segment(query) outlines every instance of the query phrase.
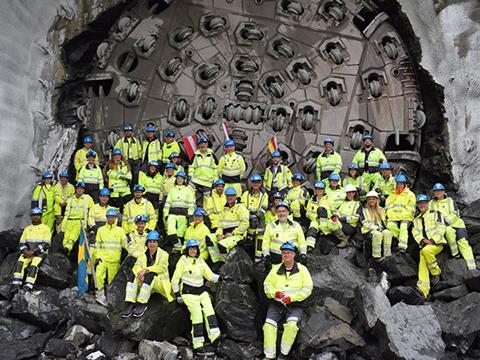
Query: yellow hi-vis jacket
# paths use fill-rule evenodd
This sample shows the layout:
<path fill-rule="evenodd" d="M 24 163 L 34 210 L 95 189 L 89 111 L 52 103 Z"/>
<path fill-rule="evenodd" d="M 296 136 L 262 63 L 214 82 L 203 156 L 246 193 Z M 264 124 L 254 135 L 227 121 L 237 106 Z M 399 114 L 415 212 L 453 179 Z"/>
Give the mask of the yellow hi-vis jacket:
<path fill-rule="evenodd" d="M 57 183 L 54 187 L 54 194 L 55 198 L 54 213 L 56 216 L 60 216 L 62 211 L 61 204 L 66 203 L 68 199 L 69 198 L 75 194 L 75 188 L 72 184 L 68 183 L 64 186 L 63 187 L 61 183 Z"/>
<path fill-rule="evenodd" d="M 226 202 L 226 197 L 223 192 L 219 196 L 215 189 L 207 199 L 206 202 L 205 210 L 210 220 L 212 230 L 218 228 L 219 224 L 219 217 L 223 210 L 224 206 Z"/>
<path fill-rule="evenodd" d="M 148 233 L 144 230 L 142 234 L 139 233 L 137 229 L 134 230 L 127 235 L 128 241 L 127 250 L 130 255 L 136 258 L 138 258 L 143 252 L 144 254 L 147 249 L 146 242 L 146 238 Z"/>
<path fill-rule="evenodd" d="M 132 272 L 136 275 L 142 270 L 146 268 L 148 272 L 152 272 L 160 276 L 162 280 L 169 280 L 168 268 L 169 260 L 169 254 L 165 251 L 158 247 L 156 253 L 154 264 L 150 266 L 147 266 L 148 264 L 146 252 L 147 250 L 143 251 L 137 258 L 135 264 L 132 269 Z"/>
<path fill-rule="evenodd" d="M 274 176 L 274 169 L 273 165 L 268 167 L 265 172 L 264 179 L 264 185 L 268 192 L 273 188 L 275 184 L 279 191 L 292 187 L 292 182 L 291 180 L 292 174 L 290 170 L 287 166 L 280 164 Z"/>
<path fill-rule="evenodd" d="M 49 185 L 38 184 L 34 189 L 32 196 L 32 207 L 38 207 L 42 209 L 43 213 L 47 212 L 54 211 L 55 197 L 54 186 L 53 184 Z"/>
<path fill-rule="evenodd" d="M 122 197 L 131 193 L 129 183 L 132 179 L 132 174 L 128 167 L 122 162 L 119 162 L 117 168 L 113 169 L 109 169 L 107 172 L 108 182 L 108 186 L 111 192 L 111 197 L 114 198 Z"/>
<path fill-rule="evenodd" d="M 424 246 L 422 240 L 425 238 L 434 242 L 434 245 L 446 245 L 447 243 L 445 236 L 446 229 L 449 225 L 446 220 L 442 213 L 437 211 L 428 210 L 423 214 L 421 214 L 416 217 L 413 222 L 412 234 L 416 242 L 422 247 Z"/>
<path fill-rule="evenodd" d="M 164 173 L 162 187 L 161 198 L 167 197 L 170 191 L 175 185 L 176 178 L 175 175 L 170 176 L 170 177 L 165 174 Z"/>
<path fill-rule="evenodd" d="M 102 206 L 100 203 L 96 203 L 91 207 L 89 211 L 88 222 L 88 227 L 92 227 L 96 225 L 104 225 L 106 222 L 106 212 L 110 209 L 117 209 L 107 204 L 106 206 Z"/>
<path fill-rule="evenodd" d="M 313 288 L 313 283 L 309 270 L 303 265 L 295 262 L 291 271 L 287 271 L 283 263 L 274 265 L 264 281 L 264 290 L 268 299 L 275 299 L 275 294 L 277 291 L 281 292 L 286 296 L 290 297 L 291 302 L 301 302 L 307 299 L 311 295 Z"/>
<path fill-rule="evenodd" d="M 415 195 L 409 188 L 405 188 L 400 194 L 397 194 L 395 190 L 387 199 L 385 205 L 387 219 L 393 221 L 411 221 L 414 219 L 416 203 L 416 199 Z"/>
<path fill-rule="evenodd" d="M 190 182 L 203 186 L 210 187 L 217 180 L 218 176 L 217 166 L 213 150 L 211 149 L 207 149 L 206 153 L 202 154 L 199 149 L 195 152 L 192 164 L 189 167 L 188 174 L 191 178 Z"/>
<path fill-rule="evenodd" d="M 362 207 L 360 201 L 355 200 L 351 200 L 344 199 L 341 203 L 339 207 L 335 210 L 334 214 L 340 217 L 345 217 L 347 223 L 351 225 L 352 227 L 356 227 L 360 218 Z"/>
<path fill-rule="evenodd" d="M 141 158 L 142 154 L 142 145 L 138 139 L 134 137 L 127 138 L 122 136 L 116 143 L 114 148 L 120 149 L 124 158 L 130 160 L 137 160 Z"/>
<path fill-rule="evenodd" d="M 188 227 L 185 233 L 184 238 L 185 240 L 183 248 L 185 248 L 185 244 L 186 244 L 188 240 L 197 240 L 199 243 L 200 255 L 204 260 L 208 260 L 209 255 L 206 242 L 207 237 L 211 235 L 211 230 L 202 222 L 197 225 L 193 223 Z"/>
<path fill-rule="evenodd" d="M 317 217 L 317 211 L 319 206 L 325 208 L 329 217 L 331 216 L 332 208 L 334 208 L 334 206 L 333 202 L 330 198 L 330 197 L 324 195 L 319 200 L 315 194 L 311 199 L 308 200 L 306 207 L 306 217 L 311 221 L 315 220 Z"/>
<path fill-rule="evenodd" d="M 287 220 L 287 224 L 280 224 L 279 220 L 267 224 L 262 244 L 262 251 L 265 257 L 270 255 L 270 253 L 281 254 L 280 246 L 289 241 L 296 246 L 299 251 L 302 255 L 307 253 L 307 247 L 304 233 L 299 223 L 295 221 Z"/>
<path fill-rule="evenodd" d="M 146 139 L 143 141 L 142 150 L 142 157 L 141 155 L 142 161 L 148 162 L 147 163 L 147 164 L 152 161 L 157 161 L 159 165 L 162 161 L 162 147 L 159 140 L 155 137 L 151 140 Z"/>
<path fill-rule="evenodd" d="M 195 207 L 195 196 L 192 188 L 185 185 L 174 185 L 172 189 L 169 192 L 165 204 L 163 212 L 164 219 L 170 214 L 177 215 L 192 215 Z"/>
<path fill-rule="evenodd" d="M 223 234 L 227 231 L 229 232 L 233 229 L 233 236 L 245 236 L 249 226 L 249 212 L 245 205 L 241 203 L 236 202 L 231 208 L 226 203 L 222 212 L 219 217 L 218 221 L 219 221 L 218 227 L 216 233 L 218 235 Z"/>
<path fill-rule="evenodd" d="M 328 154 L 324 152 L 318 155 L 316 162 L 316 176 L 317 180 L 322 180 L 321 174 L 326 171 L 330 171 L 334 173 L 340 174 L 343 164 L 341 155 L 338 152 L 332 151 L 332 153 Z"/>
<path fill-rule="evenodd" d="M 22 253 L 28 250 L 33 250 L 36 256 L 47 253 L 51 243 L 51 238 L 52 236 L 50 228 L 46 225 L 42 223 L 36 225 L 32 224 L 26 227 L 23 231 L 19 244 L 19 249 Z"/>
<path fill-rule="evenodd" d="M 460 212 L 455 201 L 450 197 L 446 197 L 441 200 L 433 199 L 429 202 L 429 209 L 441 212 L 443 215 L 450 223 L 453 228 L 464 229 L 465 225 L 464 221 L 460 218 Z"/>
<path fill-rule="evenodd" d="M 345 192 L 343 188 L 339 186 L 338 187 L 334 189 L 329 186 L 331 185 L 328 185 L 325 190 L 326 194 L 330 199 L 333 205 L 332 206 L 332 211 L 339 207 L 341 203 L 345 198 L 346 193 Z"/>
<path fill-rule="evenodd" d="M 220 158 L 218 166 L 218 173 L 219 177 L 223 179 L 227 183 L 239 183 L 244 175 L 246 169 L 246 165 L 244 160 L 242 156 L 234 152 L 225 154 Z"/>
<path fill-rule="evenodd" d="M 390 196 L 391 194 L 395 192 L 396 184 L 394 175 L 390 175 L 386 180 L 382 175 L 376 181 L 372 188 L 374 190 L 380 195 L 386 196 Z"/>
<path fill-rule="evenodd" d="M 386 229 L 386 213 L 384 208 L 378 206 L 379 217 L 373 216 L 370 211 L 366 208 L 363 209 L 361 215 L 360 220 L 362 224 L 361 233 L 365 234 L 372 231 L 378 231 L 380 232 Z"/>
<path fill-rule="evenodd" d="M 377 148 L 373 147 L 372 148 L 369 153 L 368 158 L 368 167 L 374 167 L 378 168 L 381 162 L 387 161 L 385 156 L 381 150 Z M 366 149 L 359 149 L 353 158 L 352 163 L 358 164 L 360 169 L 363 170 L 365 169 Z"/>
<path fill-rule="evenodd" d="M 289 204 L 291 212 L 294 218 L 298 218 L 301 217 L 301 209 L 304 208 L 309 197 L 309 195 L 306 189 L 300 185 L 299 186 L 293 187 L 289 190 L 285 197 L 284 201 Z"/>
<path fill-rule="evenodd" d="M 183 292 L 185 286 L 199 289 L 199 293 L 203 292 L 204 279 L 211 282 L 218 282 L 220 275 L 214 274 L 202 257 L 194 258 L 184 255 L 178 261 L 171 281 L 172 287 L 174 293 Z"/>
<path fill-rule="evenodd" d="M 100 259 L 107 262 L 114 262 L 119 263 L 121 259 L 122 248 L 128 250 L 128 242 L 124 230 L 120 227 L 114 224 L 115 225 L 106 224 L 98 229 L 96 236 L 94 254 L 96 259 Z"/>
<path fill-rule="evenodd" d="M 74 165 L 76 172 L 76 180 L 78 180 L 79 175 L 81 168 L 87 164 L 87 162 L 86 155 L 89 150 L 94 150 L 92 149 L 80 148 L 82 149 L 77 150 L 74 157 Z M 98 165 L 98 156 L 97 156 L 95 158 L 95 164 Z M 99 155 L 98 154 L 94 151 L 97 155 Z"/>
<path fill-rule="evenodd" d="M 253 193 L 249 191 L 244 192 L 241 198 L 241 202 L 246 206 L 248 210 L 252 210 L 261 211 L 264 215 L 268 209 L 268 194 L 265 192 L 260 190 L 258 193 Z"/>
<path fill-rule="evenodd" d="M 167 144 L 166 142 L 163 144 L 162 149 L 162 160 L 165 164 L 170 162 L 169 157 L 171 153 L 176 152 L 179 154 L 181 153 L 180 148 L 178 142 L 174 140 L 170 143 Z"/>
<path fill-rule="evenodd" d="M 148 174 L 140 170 L 139 175 L 139 184 L 143 186 L 145 188 L 145 192 L 153 194 L 160 194 L 162 193 L 162 189 L 164 178 L 158 171 L 155 175 L 156 176 L 151 176 L 151 174 Z"/>
<path fill-rule="evenodd" d="M 86 227 L 90 210 L 94 204 L 93 200 L 90 196 L 86 194 L 82 194 L 82 196 L 78 197 L 74 195 L 68 199 L 65 214 L 62 223 L 62 231 L 66 231 L 66 224 L 68 220 L 84 220 Z"/>
<path fill-rule="evenodd" d="M 103 175 L 102 171 L 100 167 L 96 165 L 95 164 L 93 168 L 89 168 L 87 164 L 81 168 L 78 178 L 78 181 L 84 182 L 86 184 L 98 184 L 101 190 L 104 186 L 104 182 Z"/>
<path fill-rule="evenodd" d="M 154 208 L 151 202 L 144 198 L 143 197 L 138 204 L 135 199 L 133 199 L 126 203 L 124 207 L 124 212 L 122 224 L 122 228 L 124 229 L 125 233 L 129 233 L 135 230 L 136 226 L 134 221 L 136 216 L 141 215 L 147 216 L 148 220 L 145 228 L 151 230 L 155 230 L 157 223 L 157 216 Z"/>

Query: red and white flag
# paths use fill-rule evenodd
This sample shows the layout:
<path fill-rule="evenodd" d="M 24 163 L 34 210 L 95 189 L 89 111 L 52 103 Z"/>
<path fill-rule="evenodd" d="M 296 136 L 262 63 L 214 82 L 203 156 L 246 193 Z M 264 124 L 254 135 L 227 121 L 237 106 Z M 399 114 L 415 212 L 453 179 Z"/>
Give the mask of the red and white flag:
<path fill-rule="evenodd" d="M 190 161 L 193 157 L 195 152 L 198 148 L 197 140 L 197 136 L 195 133 L 194 135 L 183 137 L 182 139 L 183 145 L 184 143 L 185 150 Z"/>
<path fill-rule="evenodd" d="M 227 123 L 225 121 L 223 124 L 222 122 L 222 127 L 224 132 L 225 138 L 225 140 L 229 140 L 230 139 L 228 129 Z"/>

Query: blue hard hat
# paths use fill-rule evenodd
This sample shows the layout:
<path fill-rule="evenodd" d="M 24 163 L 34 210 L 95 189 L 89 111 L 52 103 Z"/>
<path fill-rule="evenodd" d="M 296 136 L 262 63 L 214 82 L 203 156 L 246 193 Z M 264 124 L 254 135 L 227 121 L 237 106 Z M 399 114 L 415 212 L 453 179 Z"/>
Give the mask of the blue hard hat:
<path fill-rule="evenodd" d="M 256 173 L 254 174 L 250 177 L 250 181 L 253 182 L 262 182 L 263 180 L 261 176 L 258 174 Z"/>
<path fill-rule="evenodd" d="M 419 196 L 418 194 L 416 201 L 417 203 L 425 201 L 426 202 L 430 201 L 429 200 L 429 198 L 424 194 L 420 194 Z"/>
<path fill-rule="evenodd" d="M 204 143 L 208 143 L 208 139 L 204 137 L 198 137 L 197 140 L 197 144 Z"/>
<path fill-rule="evenodd" d="M 147 233 L 146 241 L 158 241 L 160 240 L 160 236 L 158 232 L 154 230 L 151 231 Z"/>
<path fill-rule="evenodd" d="M 155 126 L 151 124 L 148 124 L 145 129 L 146 132 L 155 132 Z"/>
<path fill-rule="evenodd" d="M 196 216 L 205 216 L 206 214 L 205 210 L 202 208 L 198 208 L 194 210 L 193 215 Z"/>
<path fill-rule="evenodd" d="M 174 151 L 175 152 L 173 152 L 169 155 L 169 159 L 176 157 L 180 157 L 179 153 Z"/>
<path fill-rule="evenodd" d="M 280 207 L 285 207 L 290 213 L 290 208 L 288 204 L 284 202 L 281 202 L 277 204 L 274 206 L 278 209 Z"/>
<path fill-rule="evenodd" d="M 175 135 L 173 131 L 168 131 L 165 133 L 165 137 L 175 137 Z"/>
<path fill-rule="evenodd" d="M 42 209 L 38 207 L 35 207 L 31 209 L 31 215 L 42 215 Z"/>
<path fill-rule="evenodd" d="M 109 209 L 108 209 L 106 213 L 106 217 L 117 217 L 118 215 L 118 213 L 116 209 L 112 208 L 111 208 Z"/>
<path fill-rule="evenodd" d="M 99 193 L 99 196 L 110 196 L 110 192 L 108 188 L 102 188 Z"/>
<path fill-rule="evenodd" d="M 272 196 L 272 200 L 276 199 L 280 199 L 283 200 L 284 198 L 284 196 L 279 192 L 275 192 Z"/>
<path fill-rule="evenodd" d="M 63 177 L 68 178 L 69 174 L 68 176 L 68 171 L 63 171 L 59 173 L 59 177 Z"/>
<path fill-rule="evenodd" d="M 141 221 L 143 222 L 147 222 L 148 220 L 147 216 L 143 214 L 139 214 L 141 215 L 137 215 L 134 219 L 134 223 L 137 223 Z"/>
<path fill-rule="evenodd" d="M 391 169 L 391 165 L 387 162 L 382 162 L 379 166 L 379 168 L 380 170 L 385 169 Z"/>
<path fill-rule="evenodd" d="M 292 180 L 296 180 L 303 181 L 304 179 L 303 175 L 301 173 L 297 172 L 295 172 L 294 174 L 293 172 L 292 179 Z"/>
<path fill-rule="evenodd" d="M 347 166 L 348 169 L 354 169 L 358 170 L 359 169 L 359 165 L 356 163 L 349 163 Z"/>
<path fill-rule="evenodd" d="M 112 155 L 122 155 L 122 153 L 120 149 L 116 148 L 112 151 Z"/>
<path fill-rule="evenodd" d="M 165 169 L 176 169 L 176 168 L 175 164 L 171 163 L 167 163 Z"/>
<path fill-rule="evenodd" d="M 323 142 L 325 143 L 323 144 L 328 143 L 332 143 L 330 144 L 334 145 L 334 140 L 331 138 L 325 138 Z"/>
<path fill-rule="evenodd" d="M 292 251 L 297 252 L 297 249 L 295 245 L 293 245 L 289 240 L 281 245 L 280 250 L 288 250 Z"/>
<path fill-rule="evenodd" d="M 42 178 L 45 179 L 49 178 L 53 178 L 53 172 L 49 171 L 47 171 L 43 173 Z"/>
<path fill-rule="evenodd" d="M 218 179 L 213 183 L 212 187 L 215 188 L 217 186 L 221 185 L 225 185 L 225 184 L 224 180 L 220 179 Z"/>
<path fill-rule="evenodd" d="M 85 183 L 82 181 L 77 181 L 75 187 L 80 187 L 85 188 Z"/>
<path fill-rule="evenodd" d="M 129 123 L 128 123 L 124 125 L 123 130 L 126 131 L 133 131 L 133 125 Z"/>
<path fill-rule="evenodd" d="M 148 166 L 153 166 L 157 167 L 159 166 L 157 161 L 155 160 L 151 160 L 153 161 L 149 161 Z"/>
<path fill-rule="evenodd" d="M 397 176 L 396 174 L 395 181 L 398 183 L 408 183 L 408 181 L 407 176 L 406 176 L 402 174 L 398 174 Z"/>
<path fill-rule="evenodd" d="M 371 134 L 369 133 L 365 134 L 364 133 L 363 140 L 363 141 L 368 139 L 373 140 L 373 138 Z"/>
<path fill-rule="evenodd" d="M 328 180 L 333 181 L 340 181 L 341 179 L 339 175 L 340 174 L 334 173 L 333 173 L 329 175 Z"/>
<path fill-rule="evenodd" d="M 192 240 L 188 240 L 186 244 L 186 249 L 193 248 L 191 247 L 196 247 L 198 248 L 200 244 L 198 244 L 200 243 L 196 240 L 190 239 Z"/>
<path fill-rule="evenodd" d="M 233 140 L 229 139 L 230 140 L 226 140 L 224 144 L 224 147 L 233 146 L 235 146 L 235 142 Z"/>
<path fill-rule="evenodd" d="M 144 192 L 145 190 L 144 186 L 140 185 L 141 184 L 137 184 L 133 187 L 132 191 L 135 192 L 137 191 Z"/>
<path fill-rule="evenodd" d="M 271 157 L 281 157 L 281 155 L 279 151 L 273 151 L 271 155 Z"/>
<path fill-rule="evenodd" d="M 87 137 L 84 137 L 83 142 L 84 143 L 93 143 L 93 138 L 89 136 L 85 136 Z"/>
<path fill-rule="evenodd" d="M 179 171 L 175 176 L 177 177 L 181 177 L 185 179 L 186 179 L 186 175 L 183 171 Z"/>
<path fill-rule="evenodd" d="M 231 186 L 227 188 L 224 193 L 227 196 L 236 196 L 237 194 L 236 190 L 234 190 L 236 189 L 235 188 L 231 187 Z"/>
<path fill-rule="evenodd" d="M 435 183 L 432 190 L 434 191 L 439 190 L 444 190 L 444 191 L 446 190 L 444 185 L 440 183 L 436 183 L 436 185 Z"/>
<path fill-rule="evenodd" d="M 88 150 L 86 154 L 86 158 L 91 157 L 89 156 L 93 156 L 95 159 L 97 155 L 96 152 L 90 149 L 91 150 Z"/>
<path fill-rule="evenodd" d="M 316 183 L 315 181 L 314 187 L 317 188 L 324 189 L 326 188 L 326 184 L 322 181 L 317 181 Z"/>

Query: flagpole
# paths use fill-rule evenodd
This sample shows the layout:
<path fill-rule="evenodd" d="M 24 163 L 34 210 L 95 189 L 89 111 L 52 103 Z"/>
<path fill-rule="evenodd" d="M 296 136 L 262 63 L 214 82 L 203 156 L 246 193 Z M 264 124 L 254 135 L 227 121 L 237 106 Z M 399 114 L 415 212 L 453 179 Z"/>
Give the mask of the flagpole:
<path fill-rule="evenodd" d="M 93 279 L 95 289 L 95 293 L 96 292 L 98 288 L 97 283 L 95 267 L 95 264 L 93 263 L 93 259 L 91 255 L 88 238 L 85 230 L 84 223 L 82 220 L 82 231 L 84 236 L 85 242 L 85 247 L 88 257 Z"/>

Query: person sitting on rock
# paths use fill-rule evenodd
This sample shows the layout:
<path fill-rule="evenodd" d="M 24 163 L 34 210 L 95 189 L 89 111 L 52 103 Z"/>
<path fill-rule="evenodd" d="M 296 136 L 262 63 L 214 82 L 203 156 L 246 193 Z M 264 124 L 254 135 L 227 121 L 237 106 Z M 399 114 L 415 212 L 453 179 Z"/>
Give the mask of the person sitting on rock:
<path fill-rule="evenodd" d="M 314 249 L 319 249 L 322 254 L 326 255 L 330 253 L 330 252 L 334 243 L 335 236 L 333 235 L 335 231 L 341 231 L 342 223 L 335 218 L 332 221 L 332 214 L 328 209 L 320 205 L 317 209 L 317 217 L 311 221 L 310 226 L 306 234 L 307 251 Z"/>
<path fill-rule="evenodd" d="M 277 264 L 281 262 L 281 251 L 280 246 L 286 241 L 291 241 L 299 250 L 302 263 L 306 264 L 306 259 L 307 247 L 304 234 L 300 224 L 289 219 L 290 210 L 289 205 L 283 202 L 281 202 L 276 205 L 276 212 L 279 219 L 274 222 L 270 222 L 266 227 L 265 235 L 263 240 L 262 247 L 265 263 L 265 269 L 269 270 L 272 264 Z"/>
<path fill-rule="evenodd" d="M 395 192 L 390 195 L 387 199 L 385 205 L 387 221 L 387 228 L 392 232 L 393 236 L 398 239 L 398 251 L 405 254 L 408 246 L 408 230 L 415 215 L 415 195 L 408 187 L 408 180 L 406 176 L 402 174 L 395 176 L 396 186 Z"/>
<path fill-rule="evenodd" d="M 106 212 L 107 223 L 98 229 L 95 241 L 95 248 L 92 253 L 92 257 L 95 259 L 96 283 L 96 301 L 107 307 L 107 300 L 105 294 L 105 280 L 109 286 L 115 277 L 120 267 L 121 263 L 122 248 L 127 249 L 127 238 L 124 231 L 121 227 L 116 225 L 116 221 L 119 213 L 115 209 L 111 209 Z"/>
<path fill-rule="evenodd" d="M 420 248 L 420 258 L 418 270 L 418 278 L 417 287 L 422 294 L 427 298 L 431 288 L 439 283 L 441 270 L 437 262 L 436 255 L 439 254 L 447 243 L 445 236 L 446 229 L 448 224 L 446 219 L 440 211 L 429 210 L 429 198 L 425 195 L 421 193 L 416 200 L 418 209 L 420 213 L 414 220 L 412 233 L 415 240 L 418 244 Z"/>
<path fill-rule="evenodd" d="M 148 220 L 147 215 L 141 214 L 136 216 L 134 221 L 136 226 L 136 229 L 127 234 L 128 242 L 127 250 L 130 255 L 136 258 L 138 258 L 141 254 L 145 252 L 146 240 L 148 232 L 149 233 L 146 227 Z"/>
<path fill-rule="evenodd" d="M 204 278 L 208 281 L 216 283 L 220 280 L 220 276 L 214 273 L 200 255 L 199 242 L 195 240 L 188 240 L 183 254 L 177 263 L 171 282 L 173 291 L 178 302 L 186 305 L 190 313 L 190 317 L 192 324 L 192 328 L 191 332 L 192 336 L 193 349 L 199 354 L 209 352 L 208 347 L 204 346 L 204 324 L 212 345 L 216 345 L 221 334 L 209 294 L 206 290 Z"/>
<path fill-rule="evenodd" d="M 311 249 L 315 248 L 317 236 L 319 229 L 324 236 L 330 234 L 332 230 L 330 226 L 331 210 L 333 207 L 333 202 L 325 193 L 326 184 L 322 181 L 317 181 L 314 185 L 314 196 L 307 202 L 306 213 L 307 218 L 310 222 L 307 234 L 307 248 Z M 326 211 L 323 211 L 318 209 L 322 209 Z"/>
<path fill-rule="evenodd" d="M 31 209 L 31 218 L 32 224 L 25 228 L 20 239 L 19 248 L 21 254 L 14 267 L 12 285 L 18 288 L 24 284 L 23 287 L 26 291 L 31 291 L 35 283 L 37 277 L 39 265 L 46 256 L 51 243 L 51 237 L 52 235 L 49 227 L 42 223 L 42 210 L 38 207 Z M 26 278 L 24 283 L 23 283 L 25 275 L 26 271 Z"/>
<path fill-rule="evenodd" d="M 379 195 L 380 203 L 383 207 L 388 196 L 395 192 L 396 186 L 395 178 L 392 174 L 392 170 L 391 165 L 387 162 L 382 162 L 379 166 L 381 176 L 377 179 L 372 187 Z"/>
<path fill-rule="evenodd" d="M 134 221 L 137 215 L 146 215 L 148 219 L 146 226 L 147 230 L 155 230 L 157 223 L 157 214 L 153 205 L 153 204 L 144 197 L 145 188 L 141 185 L 138 184 L 133 187 L 133 199 L 126 203 L 124 207 L 124 212 L 122 224 L 122 227 L 127 234 L 134 230 L 136 227 Z"/>
<path fill-rule="evenodd" d="M 465 260 L 468 268 L 471 271 L 476 269 L 476 264 L 472 249 L 468 241 L 466 228 L 465 224 L 460 215 L 460 212 L 455 201 L 451 197 L 447 197 L 444 185 L 440 183 L 438 183 L 433 186 L 433 198 L 428 205 L 431 210 L 439 211 L 447 218 L 451 225 L 451 226 L 447 228 L 446 237 L 452 257 L 458 257 L 461 255 Z"/>
<path fill-rule="evenodd" d="M 381 261 L 385 258 L 391 256 L 392 233 L 386 227 L 386 219 L 385 210 L 379 204 L 379 195 L 374 191 L 370 191 L 367 195 L 367 203 L 361 214 L 360 220 L 362 224 L 361 230 L 366 240 L 371 241 L 372 251 L 372 257 L 377 261 Z M 382 255 L 382 248 L 383 250 L 383 258 Z"/>
<path fill-rule="evenodd" d="M 289 242 L 285 242 L 280 246 L 282 260 L 281 264 L 274 265 L 266 278 L 264 282 L 264 289 L 266 297 L 269 299 L 269 306 L 263 330 L 264 334 L 264 353 L 267 359 L 275 359 L 276 355 L 277 335 L 277 329 L 282 319 L 285 319 L 281 344 L 280 356 L 276 359 L 287 359 L 298 332 L 298 323 L 301 319 L 304 313 L 303 302 L 311 295 L 313 288 L 313 284 L 311 276 L 307 268 L 303 265 L 296 262 L 295 258 L 297 251 L 296 246 Z"/>
<path fill-rule="evenodd" d="M 159 246 L 160 237 L 158 231 L 150 231 L 146 237 L 146 244 L 147 250 L 139 255 L 132 269 L 132 273 L 129 282 L 127 283 L 125 301 L 128 305 L 127 309 L 122 313 L 122 317 L 127 318 L 131 316 L 138 317 L 142 317 L 148 308 L 147 304 L 152 293 L 158 292 L 170 302 L 174 300 L 168 271 L 169 255 L 166 251 L 162 250 Z"/>
<path fill-rule="evenodd" d="M 355 235 L 362 208 L 360 201 L 358 201 L 358 195 L 357 188 L 349 183 L 344 189 L 346 195 L 344 199 L 340 204 L 338 208 L 334 211 L 332 220 L 335 222 L 338 220 L 341 224 L 341 229 L 336 229 L 333 233 L 340 241 L 337 245 L 338 248 L 344 248 L 350 245 L 349 239 Z"/>
<path fill-rule="evenodd" d="M 339 174 L 334 173 L 329 176 L 328 180 L 328 184 L 325 190 L 325 191 L 327 195 L 331 200 L 333 204 L 331 211 L 334 211 L 340 204 L 344 199 L 345 197 L 345 193 L 340 183 L 341 179 Z"/>
<path fill-rule="evenodd" d="M 348 172 L 346 177 L 342 181 L 342 186 L 345 187 L 350 184 L 356 187 L 358 191 L 359 197 L 362 202 L 365 200 L 365 193 L 366 195 L 364 180 L 363 176 L 360 176 L 359 165 L 355 163 L 349 163 L 347 166 Z"/>

